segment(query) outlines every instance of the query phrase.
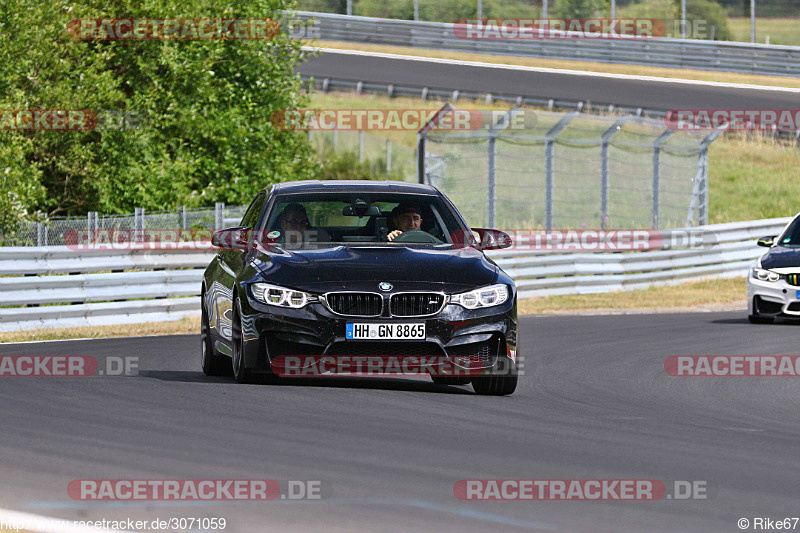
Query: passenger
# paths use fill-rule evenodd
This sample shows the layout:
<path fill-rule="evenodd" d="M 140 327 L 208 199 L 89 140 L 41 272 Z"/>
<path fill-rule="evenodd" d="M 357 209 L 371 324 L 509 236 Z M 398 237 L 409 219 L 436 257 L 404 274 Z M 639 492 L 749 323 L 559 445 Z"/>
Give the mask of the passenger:
<path fill-rule="evenodd" d="M 326 242 L 330 241 L 330 237 L 326 231 L 310 227 L 309 221 L 305 207 L 301 204 L 297 203 L 289 203 L 283 210 L 278 217 L 278 221 L 283 231 L 283 242 Z"/>

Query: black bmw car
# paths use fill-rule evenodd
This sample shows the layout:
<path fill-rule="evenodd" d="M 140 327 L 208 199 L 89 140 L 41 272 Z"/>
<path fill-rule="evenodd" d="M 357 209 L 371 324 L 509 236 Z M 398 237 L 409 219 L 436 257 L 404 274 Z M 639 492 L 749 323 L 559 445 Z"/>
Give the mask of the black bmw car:
<path fill-rule="evenodd" d="M 321 359 L 409 357 L 433 361 L 426 369 L 436 383 L 451 385 L 471 384 L 478 394 L 507 395 L 514 392 L 518 380 L 517 341 L 517 296 L 514 281 L 484 254 L 484 250 L 511 246 L 510 236 L 494 229 L 469 229 L 452 203 L 435 187 L 401 182 L 379 181 L 300 181 L 274 185 L 256 195 L 238 227 L 215 232 L 214 243 L 221 249 L 205 272 L 202 287 L 202 370 L 208 375 L 217 375 L 231 368 L 237 382 L 250 382 L 256 374 L 266 375 L 261 379 L 278 379 L 287 359 L 317 362 Z"/>

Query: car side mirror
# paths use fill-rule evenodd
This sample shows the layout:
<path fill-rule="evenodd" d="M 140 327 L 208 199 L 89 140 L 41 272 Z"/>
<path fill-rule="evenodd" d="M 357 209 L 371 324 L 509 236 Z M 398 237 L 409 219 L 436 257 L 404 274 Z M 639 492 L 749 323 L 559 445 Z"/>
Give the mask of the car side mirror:
<path fill-rule="evenodd" d="M 758 246 L 767 247 L 772 247 L 774 244 L 775 236 L 771 236 L 769 237 L 763 237 L 758 239 L 757 244 Z"/>
<path fill-rule="evenodd" d="M 235 228 L 230 228 L 217 231 L 213 234 L 211 242 L 213 246 L 225 250 L 247 250 L 251 248 L 250 238 L 251 234 L 249 228 L 243 227 L 237 227 Z"/>
<path fill-rule="evenodd" d="M 508 248 L 512 246 L 513 242 L 510 236 L 506 233 L 495 229 L 479 228 L 472 228 L 473 232 L 477 233 L 480 239 L 480 243 L 476 247 L 482 251 Z"/>

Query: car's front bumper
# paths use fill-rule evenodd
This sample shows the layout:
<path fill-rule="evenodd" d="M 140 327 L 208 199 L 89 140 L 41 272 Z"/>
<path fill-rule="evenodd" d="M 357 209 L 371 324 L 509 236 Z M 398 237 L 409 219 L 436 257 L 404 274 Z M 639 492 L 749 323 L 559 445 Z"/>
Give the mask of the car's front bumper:
<path fill-rule="evenodd" d="M 516 295 L 503 305 L 485 309 L 469 310 L 457 305 L 448 304 L 435 316 L 419 318 L 341 316 L 334 313 L 321 303 L 311 303 L 300 309 L 279 308 L 260 303 L 249 296 L 242 300 L 243 351 L 246 367 L 267 374 L 272 371 L 270 363 L 280 356 L 360 356 L 369 355 L 392 356 L 434 356 L 450 362 L 453 366 L 488 373 L 512 370 L 518 371 L 517 350 L 517 318 Z M 413 341 L 400 340 L 368 341 L 346 339 L 345 331 L 347 322 L 370 323 L 426 323 L 426 339 Z"/>
<path fill-rule="evenodd" d="M 753 278 L 751 272 L 748 276 L 747 287 L 748 313 L 753 316 L 774 317 L 783 316 L 800 318 L 800 287 L 791 285 L 782 279 L 775 282 L 763 281 Z"/>

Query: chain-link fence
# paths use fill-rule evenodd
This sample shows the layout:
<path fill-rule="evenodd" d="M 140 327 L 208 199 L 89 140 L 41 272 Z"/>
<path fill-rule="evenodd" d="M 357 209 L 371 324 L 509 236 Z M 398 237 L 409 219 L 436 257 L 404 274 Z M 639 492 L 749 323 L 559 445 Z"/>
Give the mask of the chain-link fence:
<path fill-rule="evenodd" d="M 447 194 L 472 226 L 537 229 L 580 228 L 675 228 L 708 223 L 708 146 L 721 131 L 690 133 L 665 129 L 664 122 L 633 116 L 622 117 L 569 114 L 513 109 L 491 128 L 473 131 L 433 130 L 420 133 L 419 152 L 426 155 L 420 160 L 419 181 L 434 185 Z M 518 114 L 524 114 L 524 120 L 514 120 Z"/>
<path fill-rule="evenodd" d="M 193 229 L 219 229 L 237 225 L 243 216 L 247 206 L 228 206 L 218 202 L 214 208 L 202 208 L 188 209 L 183 207 L 174 211 L 147 212 L 141 208 L 137 208 L 133 214 L 107 215 L 91 212 L 83 217 L 53 217 L 37 222 L 22 222 L 15 231 L 2 236 L 6 246 L 46 246 L 65 245 L 65 236 L 78 231 L 120 230 L 127 231 Z"/>
<path fill-rule="evenodd" d="M 415 148 L 407 146 L 398 140 L 394 142 L 388 137 L 372 134 L 362 130 L 332 129 L 310 131 L 309 138 L 317 153 L 324 157 L 334 155 L 351 155 L 350 160 L 344 159 L 343 164 L 351 163 L 357 161 L 367 166 L 365 177 L 415 181 Z"/>

